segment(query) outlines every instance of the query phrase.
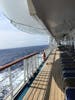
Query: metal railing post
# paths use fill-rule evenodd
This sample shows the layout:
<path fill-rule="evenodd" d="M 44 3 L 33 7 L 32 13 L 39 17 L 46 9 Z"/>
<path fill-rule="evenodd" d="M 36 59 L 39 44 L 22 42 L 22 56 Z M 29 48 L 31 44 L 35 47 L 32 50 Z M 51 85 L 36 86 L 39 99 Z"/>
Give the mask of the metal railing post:
<path fill-rule="evenodd" d="M 38 68 L 39 66 L 39 54 L 36 56 L 38 56 L 37 59 L 38 57 L 37 63 L 38 61 Z"/>
<path fill-rule="evenodd" d="M 40 58 L 39 55 L 41 54 L 38 54 L 38 67 L 40 64 Z"/>
<path fill-rule="evenodd" d="M 33 74 L 35 70 L 34 59 L 35 56 L 32 57 L 32 62 L 33 72 Z"/>
<path fill-rule="evenodd" d="M 36 56 L 36 68 L 40 67 L 39 66 L 39 62 L 38 53 Z"/>
<path fill-rule="evenodd" d="M 9 76 L 10 87 L 11 93 L 10 91 L 11 96 L 11 100 L 15 100 L 13 98 L 13 90 L 12 81 L 11 72 L 11 68 L 10 67 L 8 68 Z"/>
<path fill-rule="evenodd" d="M 27 59 L 27 64 L 26 68 L 27 70 L 27 81 L 29 78 L 29 71 L 28 73 L 29 69 L 29 59 Z"/>
<path fill-rule="evenodd" d="M 40 64 L 40 58 L 41 60 L 40 55 L 40 54 L 38 54 L 38 68 Z"/>
<path fill-rule="evenodd" d="M 31 59 L 31 62 L 32 74 L 34 73 L 34 67 L 33 63 L 34 59 L 34 55 Z"/>
<path fill-rule="evenodd" d="M 41 55 L 41 64 L 43 61 L 42 52 Z"/>
<path fill-rule="evenodd" d="M 33 63 L 32 61 L 33 70 L 34 72 L 35 66 L 35 56 L 33 56 Z"/>
<path fill-rule="evenodd" d="M 28 65 L 29 67 L 28 63 L 28 59 L 25 59 L 24 62 L 24 81 L 25 83 L 27 79 L 28 81 Z"/>
<path fill-rule="evenodd" d="M 31 58 L 29 58 L 28 61 L 27 65 L 28 63 L 28 68 L 27 66 L 28 70 L 28 74 L 29 78 L 30 78 L 32 74 L 31 67 Z"/>
<path fill-rule="evenodd" d="M 32 64 L 33 68 L 33 73 L 35 69 L 35 56 L 33 56 L 32 60 L 33 58 L 32 62 L 33 60 Z"/>
<path fill-rule="evenodd" d="M 36 54 L 34 58 L 35 58 L 35 68 L 37 71 L 37 66 L 36 59 Z"/>
<path fill-rule="evenodd" d="M 25 68 L 27 65 L 27 63 L 25 59 L 23 60 L 24 68 L 24 84 L 26 81 L 26 68 Z"/>

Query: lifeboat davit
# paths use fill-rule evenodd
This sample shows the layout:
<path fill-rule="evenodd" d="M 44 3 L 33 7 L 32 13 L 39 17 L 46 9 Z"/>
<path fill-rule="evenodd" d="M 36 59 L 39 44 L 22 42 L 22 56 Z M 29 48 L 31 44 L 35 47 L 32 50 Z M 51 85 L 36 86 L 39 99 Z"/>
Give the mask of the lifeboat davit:
<path fill-rule="evenodd" d="M 32 2 L 32 0 L 1 0 L 0 2 L 1 8 L 5 16 L 9 19 L 12 24 L 20 30 L 24 32 L 25 32 L 29 33 L 34 34 L 32 33 L 37 34 L 35 33 L 40 34 L 45 34 L 50 33 L 48 31 L 41 20 L 38 18 L 36 11 Z"/>

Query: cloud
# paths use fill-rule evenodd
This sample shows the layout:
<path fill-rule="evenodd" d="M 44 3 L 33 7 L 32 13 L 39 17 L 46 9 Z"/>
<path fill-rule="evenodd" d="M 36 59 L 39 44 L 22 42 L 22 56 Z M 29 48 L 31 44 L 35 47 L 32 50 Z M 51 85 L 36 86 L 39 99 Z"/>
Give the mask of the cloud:
<path fill-rule="evenodd" d="M 35 35 L 23 32 L 22 32 L 17 29 L 12 25 L 11 26 L 10 21 L 3 16 L 1 12 L 0 15 L 0 49 L 5 48 L 9 48 L 22 47 L 36 45 L 41 45 L 48 44 L 48 36 L 39 35 Z"/>

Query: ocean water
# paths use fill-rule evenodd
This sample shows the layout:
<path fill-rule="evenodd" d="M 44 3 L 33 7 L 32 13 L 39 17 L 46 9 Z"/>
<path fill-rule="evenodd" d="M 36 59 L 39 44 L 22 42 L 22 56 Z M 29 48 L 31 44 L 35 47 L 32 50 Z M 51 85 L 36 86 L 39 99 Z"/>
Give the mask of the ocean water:
<path fill-rule="evenodd" d="M 48 47 L 48 45 L 43 45 L 41 46 L 36 46 L 24 47 L 11 49 L 6 49 L 0 50 L 0 66 L 2 66 L 15 60 L 22 57 L 30 54 L 35 52 L 39 52 Z"/>

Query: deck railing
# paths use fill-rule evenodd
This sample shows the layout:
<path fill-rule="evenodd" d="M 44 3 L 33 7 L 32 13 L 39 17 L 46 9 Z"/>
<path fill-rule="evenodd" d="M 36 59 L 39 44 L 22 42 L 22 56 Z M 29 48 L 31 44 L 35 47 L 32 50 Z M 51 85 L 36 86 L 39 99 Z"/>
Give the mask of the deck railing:
<path fill-rule="evenodd" d="M 34 53 L 31 54 L 16 60 L 3 66 L 0 66 L 0 100 L 3 100 L 1 99 L 5 100 L 10 99 L 8 100 L 13 100 L 14 98 L 17 94 L 29 80 L 33 75 L 39 67 L 43 61 L 43 59 L 42 55 L 43 51 L 39 52 L 38 54 L 38 52 Z M 52 51 L 51 48 L 49 48 L 45 50 L 46 56 L 47 57 L 50 53 Z"/>

